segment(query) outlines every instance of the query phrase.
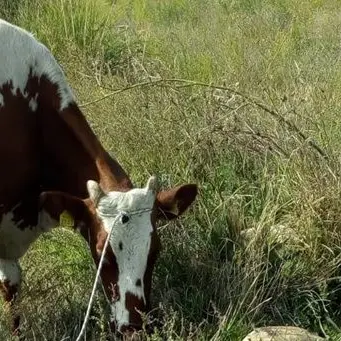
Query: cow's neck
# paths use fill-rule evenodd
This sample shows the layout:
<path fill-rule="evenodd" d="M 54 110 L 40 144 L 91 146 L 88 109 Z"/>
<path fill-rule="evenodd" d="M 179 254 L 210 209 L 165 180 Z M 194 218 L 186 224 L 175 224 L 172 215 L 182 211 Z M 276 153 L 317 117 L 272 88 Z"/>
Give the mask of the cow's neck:
<path fill-rule="evenodd" d="M 57 105 L 52 106 L 48 103 L 45 108 L 44 104 L 40 111 L 40 119 L 42 123 L 42 127 L 43 162 L 42 166 L 43 172 L 43 185 L 44 189 L 65 191 L 70 194 L 83 198 L 87 197 L 86 184 L 87 180 L 95 180 L 100 183 L 104 191 L 120 190 L 125 191 L 131 188 L 132 185 L 127 175 L 120 165 L 106 152 L 90 127 L 84 116 L 76 104 L 72 103 L 61 111 L 56 110 Z M 45 94 L 53 93 L 56 94 L 53 84 L 49 83 L 44 86 Z"/>

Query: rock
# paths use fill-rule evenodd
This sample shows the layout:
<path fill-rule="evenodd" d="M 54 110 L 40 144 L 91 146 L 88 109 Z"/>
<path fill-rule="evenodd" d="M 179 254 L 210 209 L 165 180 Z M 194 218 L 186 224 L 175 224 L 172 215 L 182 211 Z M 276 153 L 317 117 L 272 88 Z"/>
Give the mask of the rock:
<path fill-rule="evenodd" d="M 245 337 L 242 341 L 322 341 L 326 339 L 311 333 L 304 329 L 298 327 L 288 326 L 270 326 L 264 327 L 257 328 L 252 332 Z"/>
<path fill-rule="evenodd" d="M 288 242 L 294 243 L 296 244 L 300 242 L 300 239 L 296 232 L 291 228 L 284 225 L 278 224 L 279 225 L 274 225 L 270 227 L 267 234 L 264 234 L 264 230 L 255 228 L 249 228 L 241 231 L 240 235 L 242 243 L 245 245 L 247 245 L 253 241 L 258 237 L 261 237 L 261 241 L 263 236 L 264 235 L 270 244 L 284 244 Z"/>

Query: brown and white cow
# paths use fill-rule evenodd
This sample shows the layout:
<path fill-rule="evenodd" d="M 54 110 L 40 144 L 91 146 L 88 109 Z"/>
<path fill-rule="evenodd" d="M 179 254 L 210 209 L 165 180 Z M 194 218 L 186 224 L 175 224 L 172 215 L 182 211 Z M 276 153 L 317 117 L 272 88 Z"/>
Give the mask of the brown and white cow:
<path fill-rule="evenodd" d="M 73 216 L 76 228 L 88 242 L 94 261 L 98 265 L 106 237 L 117 214 L 124 212 L 120 221 L 114 226 L 101 274 L 101 278 L 105 293 L 110 302 L 113 318 L 111 322 L 112 328 L 123 332 L 141 328 L 142 321 L 138 311 L 148 312 L 152 273 L 160 247 L 155 224 L 158 218 L 171 219 L 180 216 L 194 200 L 197 193 L 197 185 L 190 184 L 179 186 L 168 190 L 157 192 L 154 177 L 150 178 L 145 188 L 134 188 L 128 176 L 118 163 L 104 150 L 79 109 L 60 67 L 48 49 L 40 43 L 28 32 L 0 19 L 0 161 L 0 288 L 6 302 L 12 307 L 21 282 L 21 273 L 18 261 L 25 253 L 31 244 L 43 233 L 58 225 L 60 214 L 66 210 Z M 13 330 L 17 330 L 20 318 L 13 313 Z"/>

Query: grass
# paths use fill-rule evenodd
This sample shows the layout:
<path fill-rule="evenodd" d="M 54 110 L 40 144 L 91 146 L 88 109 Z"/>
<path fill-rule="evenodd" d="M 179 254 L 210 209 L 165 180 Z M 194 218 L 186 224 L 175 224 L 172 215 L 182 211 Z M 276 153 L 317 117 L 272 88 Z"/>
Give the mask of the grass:
<path fill-rule="evenodd" d="M 0 11 L 2 17 L 30 30 L 50 48 L 64 68 L 80 104 L 91 102 L 114 90 L 143 83 L 98 102 L 83 106 L 83 111 L 104 145 L 122 164 L 136 184 L 144 185 L 149 173 L 158 174 L 164 186 L 193 181 L 200 186 L 200 195 L 194 208 L 176 223 L 160 228 L 163 250 L 155 272 L 153 300 L 160 327 L 148 340 L 241 340 L 254 326 L 277 325 L 296 325 L 340 341 L 340 284 L 341 238 L 340 207 L 341 187 L 340 178 L 341 82 L 338 1 L 216 0 L 119 0 L 112 2 L 103 0 L 5 1 Z M 64 227 L 42 237 L 22 260 L 25 278 L 22 294 L 23 330 L 29 340 L 73 340 L 79 331 L 94 277 L 92 261 L 82 239 Z M 86 340 L 104 340 L 108 333 L 106 308 L 101 292 L 96 299 Z M 242 237 L 250 227 L 256 231 L 248 240 Z M 161 79 L 185 79 L 193 82 L 162 81 L 148 85 Z M 5 328 L 1 328 L 2 339 L 8 339 Z M 274 238 L 272 231 L 278 231 L 282 238 Z M 327 156 L 321 156 L 316 146 Z M 8 323 L 4 313 L 3 324 Z"/>

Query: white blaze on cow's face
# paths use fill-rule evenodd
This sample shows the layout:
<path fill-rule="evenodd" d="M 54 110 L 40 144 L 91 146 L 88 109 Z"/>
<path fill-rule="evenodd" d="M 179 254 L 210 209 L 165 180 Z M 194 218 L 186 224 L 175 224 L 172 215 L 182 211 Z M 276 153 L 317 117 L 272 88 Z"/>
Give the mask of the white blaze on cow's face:
<path fill-rule="evenodd" d="M 156 197 L 156 179 L 151 176 L 145 188 L 135 188 L 127 192 L 111 192 L 104 194 L 97 183 L 92 181 L 88 181 L 88 189 L 91 199 L 95 202 L 97 214 L 102 223 L 104 228 L 108 234 L 112 228 L 109 244 L 115 256 L 118 270 L 118 276 L 116 285 L 117 297 L 115 301 L 111 302 L 111 308 L 114 322 L 119 331 L 133 324 L 134 321 L 133 314 L 136 318 L 136 306 L 132 308 L 132 302 L 137 302 L 138 308 L 145 307 L 147 298 L 145 297 L 144 278 L 147 269 L 148 257 L 151 248 L 152 236 L 154 229 L 151 218 L 152 211 Z M 120 219 L 115 219 L 120 213 Z"/>

